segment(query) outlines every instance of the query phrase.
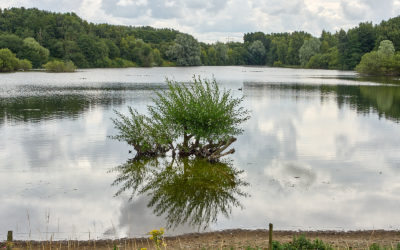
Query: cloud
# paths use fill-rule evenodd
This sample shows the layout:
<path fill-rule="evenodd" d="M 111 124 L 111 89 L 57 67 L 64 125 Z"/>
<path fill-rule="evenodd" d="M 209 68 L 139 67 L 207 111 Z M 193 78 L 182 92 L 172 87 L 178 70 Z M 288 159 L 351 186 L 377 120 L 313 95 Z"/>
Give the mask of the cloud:
<path fill-rule="evenodd" d="M 178 0 L 86 0 L 82 1 L 74 0 L 67 1 L 43 0 L 18 0 L 14 1 L 0 0 L 0 7 L 5 8 L 14 6 L 35 7 L 52 11 L 75 12 L 83 18 L 93 22 L 107 22 L 113 24 L 131 25 L 138 26 L 148 25 L 160 28 L 172 28 L 192 34 L 201 41 L 210 42 L 232 40 L 240 40 L 245 32 L 262 31 L 266 33 L 277 32 L 289 32 L 302 30 L 318 36 L 323 29 L 334 32 L 342 28 L 346 29 L 356 26 L 359 22 L 371 21 L 376 23 L 398 15 L 400 8 L 400 0 L 383 0 L 379 1 L 371 0 L 251 0 L 244 1 L 236 0 L 194 0 L 190 1 Z"/>
<path fill-rule="evenodd" d="M 117 17 L 130 18 L 134 19 L 145 16 L 154 18 L 158 19 L 167 19 L 180 17 L 182 14 L 182 9 L 175 1 L 153 0 L 145 0 L 147 1 L 139 0 L 122 0 L 118 1 L 112 0 L 103 0 L 101 8 L 106 13 L 112 16 Z"/>
<path fill-rule="evenodd" d="M 341 3 L 341 7 L 345 17 L 351 20 L 359 20 L 365 18 L 366 13 L 368 10 L 368 6 L 359 1 L 347 2 L 349 1 L 342 1 Z"/>
<path fill-rule="evenodd" d="M 103 0 L 102 9 L 109 14 L 117 17 L 132 18 L 137 18 L 142 16 L 146 16 L 154 18 L 166 19 L 175 18 L 185 19 L 188 17 L 192 17 L 198 13 L 206 12 L 212 15 L 217 13 L 226 7 L 227 0 L 215 0 L 201 1 L 197 0 L 193 1 L 173 0 L 121 0 L 117 1 L 111 0 Z"/>

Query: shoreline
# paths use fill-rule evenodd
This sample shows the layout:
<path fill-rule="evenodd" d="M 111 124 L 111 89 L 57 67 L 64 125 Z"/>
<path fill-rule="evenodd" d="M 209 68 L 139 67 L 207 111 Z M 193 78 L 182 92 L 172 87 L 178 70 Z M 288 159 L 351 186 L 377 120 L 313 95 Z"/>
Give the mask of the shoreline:
<path fill-rule="evenodd" d="M 198 233 L 191 233 L 175 236 L 166 236 L 164 239 L 167 245 L 166 249 L 245 249 L 249 247 L 252 249 L 266 249 L 268 246 L 268 229 L 251 230 L 241 229 L 231 229 L 228 230 Z M 308 239 L 312 241 L 319 239 L 331 245 L 336 249 L 368 249 L 372 244 L 376 244 L 382 247 L 386 247 L 390 249 L 397 249 L 400 244 L 400 231 L 392 230 L 367 230 L 363 231 L 273 231 L 273 241 L 277 241 L 281 243 L 286 243 L 292 241 L 294 237 L 298 237 L 303 235 Z M 76 240 L 44 241 L 14 241 L 14 249 L 117 249 L 142 249 L 140 248 L 154 249 L 154 243 L 148 238 L 141 237 L 139 238 L 126 238 L 114 239 L 86 240 L 80 241 Z"/>

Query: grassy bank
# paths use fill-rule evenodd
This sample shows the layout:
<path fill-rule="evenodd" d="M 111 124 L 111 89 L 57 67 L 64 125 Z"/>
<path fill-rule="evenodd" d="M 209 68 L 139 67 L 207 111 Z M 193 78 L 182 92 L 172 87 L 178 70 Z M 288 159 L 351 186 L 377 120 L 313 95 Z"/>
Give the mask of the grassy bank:
<path fill-rule="evenodd" d="M 400 231 L 354 231 L 350 232 L 336 231 L 277 231 L 273 233 L 274 249 L 369 249 L 373 250 L 386 249 L 400 249 Z M 167 246 L 161 246 L 161 249 L 244 249 L 248 250 L 268 248 L 268 230 L 246 230 L 239 229 L 205 233 L 197 233 L 166 237 L 163 240 Z M 148 238 L 125 238 L 116 240 L 102 240 L 80 241 L 69 240 L 63 241 L 13 241 L 13 249 L 122 249 L 156 249 L 154 241 Z"/>

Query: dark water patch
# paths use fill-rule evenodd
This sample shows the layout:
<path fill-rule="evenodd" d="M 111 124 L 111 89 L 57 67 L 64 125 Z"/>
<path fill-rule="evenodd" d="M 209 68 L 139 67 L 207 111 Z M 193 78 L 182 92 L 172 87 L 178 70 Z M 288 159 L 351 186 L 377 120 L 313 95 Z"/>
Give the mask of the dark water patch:
<path fill-rule="evenodd" d="M 83 95 L 51 95 L 49 96 L 45 95 L 43 96 L 15 97 L 16 98 L 0 98 L 0 124 L 6 120 L 16 122 L 39 122 L 43 120 L 50 120 L 66 118 L 75 119 L 80 115 L 93 107 L 100 106 L 107 107 L 117 105 L 121 105 L 125 103 L 125 99 L 112 96 L 107 96 L 101 95 L 97 96 Z"/>
<path fill-rule="evenodd" d="M 319 96 L 322 103 L 325 97 L 333 96 L 340 108 L 346 105 L 360 114 L 368 115 L 372 112 L 378 114 L 378 117 L 388 119 L 396 122 L 400 122 L 400 86 L 384 86 L 376 85 L 372 86 L 362 85 L 316 85 L 294 84 L 271 84 L 248 82 L 244 83 L 245 90 L 267 94 L 269 91 L 272 96 L 279 96 L 279 93 L 283 93 L 286 95 L 295 95 L 296 98 L 306 98 L 311 95 L 315 96 Z"/>

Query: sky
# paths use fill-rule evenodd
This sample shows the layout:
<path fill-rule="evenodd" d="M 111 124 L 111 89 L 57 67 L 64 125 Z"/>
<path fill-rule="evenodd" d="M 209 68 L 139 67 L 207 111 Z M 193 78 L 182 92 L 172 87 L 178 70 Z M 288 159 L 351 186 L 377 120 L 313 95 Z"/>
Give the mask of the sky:
<path fill-rule="evenodd" d="M 346 29 L 356 26 L 361 22 L 371 21 L 375 24 L 393 17 L 400 15 L 400 0 L 189 0 L 71 0 L 0 0 L 0 8 L 19 7 L 23 6 L 27 8 L 33 7 L 56 12 L 74 12 L 82 18 L 91 22 L 138 26 L 150 26 L 160 28 L 172 28 L 192 35 L 200 41 L 212 43 L 213 42 L 241 41 L 244 33 L 259 31 L 267 33 L 276 32 L 291 32 L 300 30 L 308 32 L 318 37 L 322 30 L 334 32 L 341 29 Z"/>

